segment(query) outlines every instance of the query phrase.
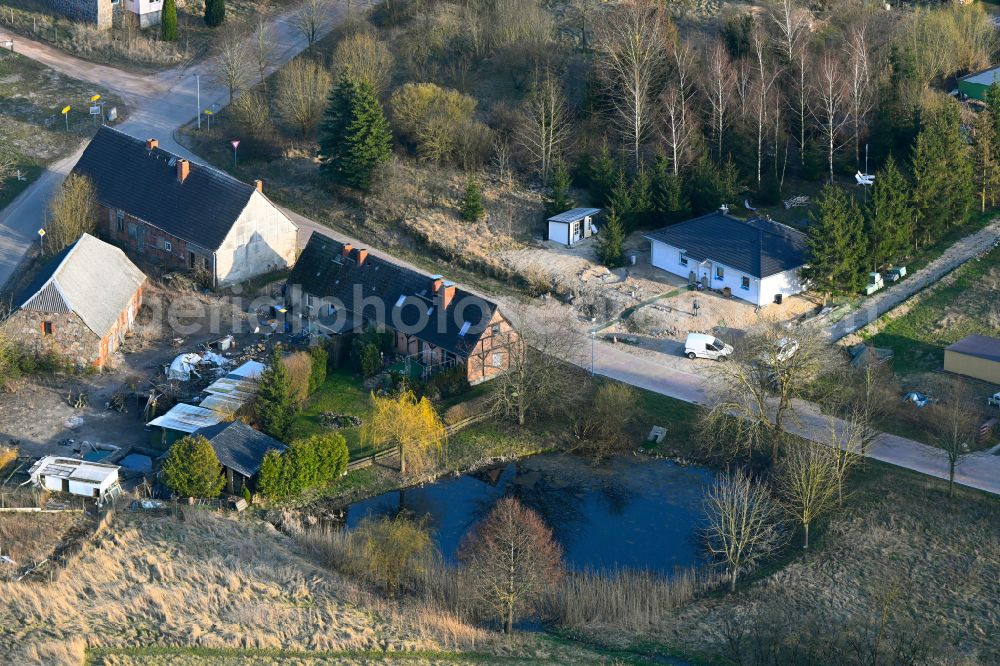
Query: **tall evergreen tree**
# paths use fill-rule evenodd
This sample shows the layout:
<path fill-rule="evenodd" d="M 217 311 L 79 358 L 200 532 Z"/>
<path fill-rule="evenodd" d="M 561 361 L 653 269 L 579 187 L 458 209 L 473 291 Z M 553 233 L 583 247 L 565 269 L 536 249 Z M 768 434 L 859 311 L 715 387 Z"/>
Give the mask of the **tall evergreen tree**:
<path fill-rule="evenodd" d="M 591 198 L 596 206 L 606 206 L 610 203 L 613 190 L 618 181 L 618 173 L 606 142 L 598 155 L 592 162 L 589 177 L 589 183 Z"/>
<path fill-rule="evenodd" d="M 988 87 L 984 97 L 984 101 L 990 113 L 994 125 L 995 135 L 1000 138 L 1000 82 L 995 81 Z"/>
<path fill-rule="evenodd" d="M 625 229 L 617 210 L 612 205 L 608 210 L 604 224 L 598 236 L 596 247 L 596 252 L 601 262 L 606 266 L 610 268 L 618 267 L 624 264 L 624 251 Z"/>
<path fill-rule="evenodd" d="M 905 255 L 912 243 L 914 212 L 910 202 L 911 196 L 910 184 L 903 173 L 899 170 L 891 154 L 882 168 L 876 173 L 871 193 L 872 198 L 866 212 L 866 238 L 868 242 L 869 252 L 868 268 L 873 271 L 880 267 Z"/>
<path fill-rule="evenodd" d="M 164 0 L 161 15 L 161 39 L 164 41 L 175 41 L 177 38 L 177 23 L 176 0 Z"/>
<path fill-rule="evenodd" d="M 225 0 L 205 0 L 205 6 L 204 19 L 206 24 L 210 27 L 219 27 L 224 23 L 226 10 L 225 4 Z"/>
<path fill-rule="evenodd" d="M 973 163 L 976 192 L 981 212 L 985 212 L 988 206 L 992 207 L 996 205 L 997 188 L 1000 183 L 1000 165 L 998 165 L 998 145 L 994 119 L 991 111 L 983 111 L 977 116 L 973 129 Z"/>
<path fill-rule="evenodd" d="M 854 199 L 837 186 L 827 185 L 822 191 L 817 203 L 818 211 L 810 215 L 811 221 L 808 229 L 807 242 L 808 253 L 807 264 L 802 270 L 802 276 L 811 282 L 812 288 L 824 294 L 824 298 L 829 295 L 841 295 L 856 292 L 864 286 L 865 272 L 863 233 L 863 216 Z"/>
<path fill-rule="evenodd" d="M 974 201 L 974 183 L 971 156 L 961 134 L 959 109 L 954 99 L 939 99 L 920 114 L 922 127 L 913 150 L 912 167 L 914 182 L 914 205 L 917 212 L 917 235 L 925 244 L 938 239 L 948 228 L 966 223 Z"/>
<path fill-rule="evenodd" d="M 486 213 L 483 203 L 481 189 L 476 179 L 473 175 L 469 175 L 464 194 L 461 201 L 461 215 L 462 219 L 470 222 L 474 222 L 483 218 Z"/>
<path fill-rule="evenodd" d="M 371 186 L 376 170 L 391 158 L 391 132 L 383 111 L 372 86 L 367 81 L 356 81 L 344 75 L 331 93 L 320 137 L 320 155 L 324 160 L 319 172 L 332 182 L 367 191 Z"/>
<path fill-rule="evenodd" d="M 695 161 L 689 169 L 684 182 L 684 195 L 689 202 L 692 213 L 696 215 L 704 214 L 719 208 L 724 203 L 734 203 L 726 198 L 724 188 L 719 176 L 719 170 L 716 164 L 709 158 L 707 154 L 703 154 L 700 158 Z"/>
<path fill-rule="evenodd" d="M 642 166 L 632 179 L 630 190 L 630 198 L 632 206 L 632 212 L 628 227 L 633 229 L 646 226 L 652 218 L 653 209 L 652 190 L 652 185 L 649 173 Z"/>
<path fill-rule="evenodd" d="M 573 202 L 570 196 L 569 190 L 571 182 L 569 173 L 564 164 L 560 162 L 556 166 L 553 172 L 549 194 L 545 201 L 544 212 L 546 218 L 553 216 L 566 211 L 573 207 Z"/>
<path fill-rule="evenodd" d="M 222 467 L 211 444 L 203 435 L 188 435 L 178 440 L 172 445 L 162 466 L 162 471 L 165 483 L 177 496 L 185 497 L 212 498 L 218 496 L 225 484 Z"/>
<path fill-rule="evenodd" d="M 673 172 L 668 158 L 661 154 L 654 161 L 652 171 L 652 210 L 661 218 L 669 222 L 677 221 L 690 215 L 689 205 L 683 190 L 683 183 L 681 177 Z"/>
<path fill-rule="evenodd" d="M 613 208 L 621 219 L 623 225 L 627 227 L 631 225 L 635 210 L 632 195 L 632 188 L 627 175 L 623 169 L 619 169 L 617 176 L 616 182 L 612 189 L 606 207 Z"/>
<path fill-rule="evenodd" d="M 258 420 L 263 431 L 273 437 L 281 441 L 286 441 L 291 427 L 294 410 L 294 404 L 291 394 L 291 386 L 289 374 L 282 360 L 280 346 L 275 346 L 268 367 L 260 376 L 255 407 Z"/>

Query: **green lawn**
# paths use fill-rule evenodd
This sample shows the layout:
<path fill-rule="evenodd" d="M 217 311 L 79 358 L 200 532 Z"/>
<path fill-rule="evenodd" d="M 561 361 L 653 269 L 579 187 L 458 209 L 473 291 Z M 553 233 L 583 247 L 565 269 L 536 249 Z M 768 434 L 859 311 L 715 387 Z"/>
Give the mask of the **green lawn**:
<path fill-rule="evenodd" d="M 868 341 L 876 346 L 894 349 L 893 368 L 898 375 L 904 376 L 921 372 L 936 371 L 942 368 L 945 347 L 969 334 L 1000 336 L 1000 300 L 997 296 L 1000 285 L 1000 247 L 979 260 L 972 260 L 955 271 L 948 283 L 937 285 L 904 315 L 886 322 L 879 332 L 871 336 Z"/>
<path fill-rule="evenodd" d="M 342 368 L 329 373 L 325 382 L 309 399 L 303 408 L 296 414 L 292 428 L 292 438 L 306 437 L 329 430 L 319 422 L 321 415 L 326 412 L 356 416 L 366 420 L 370 414 L 370 398 L 368 393 L 362 386 L 361 378 Z M 345 436 L 352 458 L 372 452 L 361 445 L 359 428 L 348 428 L 339 431 Z"/>

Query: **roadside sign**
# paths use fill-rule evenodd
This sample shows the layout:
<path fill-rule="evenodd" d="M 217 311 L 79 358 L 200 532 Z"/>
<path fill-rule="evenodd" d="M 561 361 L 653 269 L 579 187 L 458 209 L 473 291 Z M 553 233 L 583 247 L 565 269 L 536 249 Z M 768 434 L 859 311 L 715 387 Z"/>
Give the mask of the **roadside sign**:
<path fill-rule="evenodd" d="M 110 123 L 117 119 L 117 107 L 112 107 L 107 115 L 107 119 Z"/>
<path fill-rule="evenodd" d="M 71 110 L 71 106 L 67 106 L 62 109 L 61 113 L 64 115 L 69 114 L 67 113 Z"/>
<path fill-rule="evenodd" d="M 99 106 L 91 106 L 89 110 L 90 114 L 90 115 L 94 115 L 96 116 L 101 115 L 101 107 Z"/>
<path fill-rule="evenodd" d="M 44 254 L 44 238 L 46 231 L 41 227 L 38 231 L 40 246 L 40 251 Z"/>
<path fill-rule="evenodd" d="M 238 140 L 232 140 L 231 143 L 232 146 L 235 151 L 238 147 L 240 143 L 240 141 Z"/>
<path fill-rule="evenodd" d="M 90 99 L 91 102 L 95 102 L 102 98 L 100 94 L 94 94 Z"/>
<path fill-rule="evenodd" d="M 43 238 L 46 233 L 44 229 L 42 228 L 41 227 L 38 231 L 38 235 Z"/>

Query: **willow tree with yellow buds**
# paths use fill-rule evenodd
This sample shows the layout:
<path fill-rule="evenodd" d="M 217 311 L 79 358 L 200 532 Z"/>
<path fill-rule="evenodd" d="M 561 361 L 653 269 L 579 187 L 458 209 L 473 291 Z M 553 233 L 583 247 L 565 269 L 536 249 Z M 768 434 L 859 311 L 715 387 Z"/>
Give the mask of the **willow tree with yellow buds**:
<path fill-rule="evenodd" d="M 401 473 L 417 473 L 429 467 L 440 455 L 447 438 L 446 430 L 443 422 L 431 403 L 425 396 L 418 400 L 412 391 L 407 391 L 395 396 L 379 396 L 372 393 L 372 415 L 361 429 L 362 444 L 379 447 L 389 445 L 395 446 L 398 451 Z"/>

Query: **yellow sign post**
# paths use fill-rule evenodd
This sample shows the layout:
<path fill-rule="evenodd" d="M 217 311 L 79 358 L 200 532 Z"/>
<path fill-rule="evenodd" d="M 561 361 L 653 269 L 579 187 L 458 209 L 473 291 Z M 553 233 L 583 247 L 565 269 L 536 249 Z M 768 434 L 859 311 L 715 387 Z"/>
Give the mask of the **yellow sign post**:
<path fill-rule="evenodd" d="M 63 108 L 61 112 L 65 119 L 66 123 L 66 130 L 69 131 L 68 120 L 68 114 L 71 109 L 71 106 L 67 105 L 67 106 Z"/>

